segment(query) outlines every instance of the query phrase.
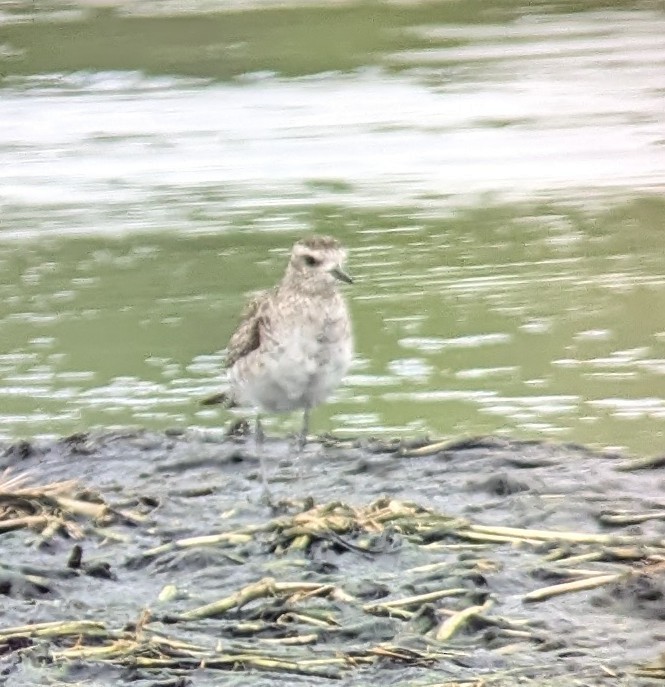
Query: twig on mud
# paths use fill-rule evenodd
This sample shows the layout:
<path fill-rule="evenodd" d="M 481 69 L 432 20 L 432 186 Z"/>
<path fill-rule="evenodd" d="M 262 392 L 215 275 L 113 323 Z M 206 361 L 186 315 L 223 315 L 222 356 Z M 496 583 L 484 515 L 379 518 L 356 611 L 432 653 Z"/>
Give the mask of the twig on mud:
<path fill-rule="evenodd" d="M 379 602 L 364 604 L 362 608 L 364 612 L 380 615 L 391 615 L 398 611 L 403 611 L 408 608 L 414 606 L 419 606 L 443 598 L 454 596 L 462 596 L 470 591 L 466 588 L 459 587 L 441 590 L 424 594 L 401 598 L 390 601 Z"/>
<path fill-rule="evenodd" d="M 573 566 L 580 563 L 595 562 L 618 562 L 648 560 L 661 554 L 665 553 L 665 550 L 657 547 L 643 546 L 626 546 L 622 547 L 603 547 L 603 548 L 576 555 L 559 555 L 555 557 L 554 552 L 544 558 L 548 561 L 553 561 L 555 565 L 562 565 Z"/>
<path fill-rule="evenodd" d="M 657 680 L 655 679 L 665 680 L 665 667 L 657 667 L 644 666 L 636 669 L 633 673 L 638 677 L 642 677 L 647 678 L 651 680 Z"/>
<path fill-rule="evenodd" d="M 252 534 L 244 532 L 225 532 L 217 534 L 192 537 L 178 540 L 143 551 L 142 557 L 147 558 L 157 556 L 174 550 L 191 548 L 199 546 L 212 546 L 225 545 L 232 546 L 246 543 L 252 540 Z"/>
<path fill-rule="evenodd" d="M 492 607 L 494 602 L 489 598 L 481 605 L 477 605 L 468 607 L 456 613 L 447 619 L 440 625 L 435 634 L 436 641 L 444 642 L 448 640 L 462 628 L 470 619 L 488 611 Z"/>
<path fill-rule="evenodd" d="M 82 621 L 76 621 L 52 622 L 38 623 L 2 629 L 0 629 L 0 640 L 5 640 L 12 637 L 60 637 L 72 635 L 77 635 L 101 637 L 105 637 L 109 636 L 106 626 L 103 622 L 89 621 Z"/>
<path fill-rule="evenodd" d="M 66 480 L 38 486 L 33 485 L 27 486 L 33 479 L 34 471 L 28 471 L 16 475 L 12 475 L 12 468 L 6 468 L 0 475 L 0 501 L 4 501 L 7 499 L 21 498 L 27 501 L 38 499 L 47 496 L 52 496 L 73 490 L 77 484 L 76 480 Z"/>
<path fill-rule="evenodd" d="M 597 576 L 560 584 L 544 587 L 525 594 L 522 598 L 522 602 L 538 602 L 563 594 L 594 589 L 623 579 L 630 574 L 622 572 Z"/>
<path fill-rule="evenodd" d="M 302 612 L 287 612 L 278 618 L 278 624 L 284 624 L 292 622 L 299 622 L 306 625 L 310 625 L 324 629 L 328 629 L 332 627 L 339 627 L 340 625 L 339 621 L 328 614 L 328 617 L 324 619 L 317 617 L 313 614 Z"/>
<path fill-rule="evenodd" d="M 563 541 L 575 543 L 584 543 L 604 545 L 632 545 L 637 546 L 647 544 L 648 540 L 641 536 L 596 534 L 566 531 L 527 529 L 508 527 L 477 525 L 469 525 L 466 530 L 462 529 L 458 534 L 463 535 L 468 532 L 478 535 L 498 536 L 510 538 L 516 540 L 555 541 Z M 658 539 L 651 541 L 652 545 L 665 547 L 665 540 Z"/>
<path fill-rule="evenodd" d="M 274 578 L 264 578 L 258 582 L 247 586 L 231 595 L 212 603 L 191 610 L 177 616 L 182 620 L 197 620 L 222 615 L 232 608 L 239 608 L 256 599 L 280 595 L 291 597 L 304 594 L 308 595 L 327 596 L 333 592 L 335 586 L 316 583 L 297 582 L 293 583 L 276 582 Z"/>
<path fill-rule="evenodd" d="M 49 522 L 49 518 L 44 515 L 40 515 L 36 516 L 25 516 L 0 520 L 0 532 L 7 532 L 22 528 L 31 529 L 42 529 L 47 526 Z"/>
<path fill-rule="evenodd" d="M 658 658 L 653 661 L 640 665 L 633 671 L 636 676 L 648 678 L 652 680 L 660 679 L 661 680 L 665 680 L 665 654 L 661 654 Z"/>
<path fill-rule="evenodd" d="M 299 635 L 287 637 L 275 638 L 260 638 L 259 641 L 268 645 L 273 644 L 288 646 L 317 644 L 320 635 L 314 633 L 307 635 Z"/>
<path fill-rule="evenodd" d="M 553 549 L 543 557 L 543 560 L 555 564 L 565 564 L 570 566 L 578 563 L 582 563 L 598 561 L 603 559 L 603 550 L 598 550 L 590 551 L 582 554 L 570 555 L 570 547 L 566 546 L 561 546 Z"/>
<path fill-rule="evenodd" d="M 622 471 L 629 471 L 647 469 L 653 469 L 661 467 L 665 465 L 665 454 L 656 456 L 635 458 L 625 461 L 617 465 L 615 469 Z"/>
<path fill-rule="evenodd" d="M 212 651 L 183 642 L 167 641 L 163 638 L 154 636 L 142 639 L 125 634 L 121 637 L 113 639 L 109 644 L 98 646 L 86 646 L 78 644 L 52 653 L 53 661 L 90 660 L 155 670 L 167 668 L 192 671 L 202 667 L 223 670 L 255 670 L 280 672 L 332 679 L 341 678 L 344 670 L 360 665 L 374 663 L 382 657 L 412 664 L 430 664 L 447 655 L 460 656 L 461 652 L 436 652 L 429 649 L 425 652 L 394 646 L 380 645 L 363 650 L 317 658 L 290 659 L 291 654 L 280 656 L 262 654 L 260 648 L 248 650 L 230 648 L 225 651 Z M 303 636 L 260 640 L 262 645 L 291 647 L 303 646 L 317 641 L 319 635 L 311 634 Z"/>
<path fill-rule="evenodd" d="M 645 512 L 615 511 L 604 511 L 600 513 L 598 517 L 599 521 L 605 524 L 617 526 L 622 526 L 638 524 L 651 520 L 665 520 L 665 509 L 659 509 Z"/>
<path fill-rule="evenodd" d="M 450 439 L 445 439 L 447 440 L 437 441 L 417 448 L 409 449 L 403 449 L 400 451 L 400 455 L 406 457 L 420 457 L 433 455 L 449 447 L 451 443 Z"/>
<path fill-rule="evenodd" d="M 255 670 L 285 672 L 315 677 L 332 678 L 340 677 L 339 668 L 335 670 L 334 664 L 344 662 L 340 660 L 331 660 L 329 666 L 323 667 L 307 665 L 304 661 L 299 662 L 259 655 L 243 653 L 213 653 L 201 651 L 193 652 L 189 655 L 169 656 L 159 655 L 155 656 L 145 655 L 146 649 L 149 653 L 151 648 L 129 640 L 120 640 L 111 645 L 99 647 L 76 647 L 53 653 L 53 659 L 57 661 L 68 660 L 92 659 L 100 662 L 115 663 L 151 669 L 161 669 L 165 668 L 195 670 L 202 667 L 226 670 Z"/>
<path fill-rule="evenodd" d="M 77 482 L 73 480 L 60 481 L 42 485 L 32 485 L 33 472 L 27 472 L 12 476 L 9 468 L 0 474 L 0 533 L 20 529 L 37 530 L 40 534 L 42 543 L 47 542 L 60 532 L 74 538 L 83 537 L 83 532 L 76 519 L 83 518 L 95 524 L 105 525 L 120 520 L 138 525 L 144 519 L 141 514 L 130 511 L 116 511 L 95 494 L 93 499 L 76 497 Z"/>
<path fill-rule="evenodd" d="M 527 544 L 536 546 L 542 542 L 537 539 L 530 539 L 526 537 L 518 537 L 506 534 L 493 534 L 490 532 L 476 532 L 470 527 L 458 529 L 455 534 L 461 538 L 487 543 L 498 543 Z"/>

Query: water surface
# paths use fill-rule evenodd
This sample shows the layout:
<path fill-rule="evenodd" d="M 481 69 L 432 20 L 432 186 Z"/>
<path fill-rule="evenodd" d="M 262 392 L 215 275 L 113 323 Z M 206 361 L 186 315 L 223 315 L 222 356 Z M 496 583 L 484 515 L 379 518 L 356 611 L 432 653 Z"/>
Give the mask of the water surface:
<path fill-rule="evenodd" d="M 286 7 L 215 13 L 203 5 L 183 13 L 164 3 L 160 15 L 123 6 L 102 10 L 71 6 L 65 12 L 18 4 L 2 16 L 0 115 L 0 437 L 63 434 L 99 425 L 220 427 L 230 416 L 199 407 L 198 400 L 221 386 L 222 351 L 248 292 L 278 280 L 292 242 L 308 231 L 332 233 L 349 245 L 356 285 L 348 289 L 356 330 L 358 358 L 346 385 L 314 416 L 314 429 L 369 434 L 469 434 L 489 432 L 567 440 L 651 453 L 663 450 L 665 347 L 664 209 L 665 13 L 631 5 L 553 3 L 549 12 L 510 2 L 406 6 Z M 280 432 L 296 427 L 297 417 L 274 418 Z"/>

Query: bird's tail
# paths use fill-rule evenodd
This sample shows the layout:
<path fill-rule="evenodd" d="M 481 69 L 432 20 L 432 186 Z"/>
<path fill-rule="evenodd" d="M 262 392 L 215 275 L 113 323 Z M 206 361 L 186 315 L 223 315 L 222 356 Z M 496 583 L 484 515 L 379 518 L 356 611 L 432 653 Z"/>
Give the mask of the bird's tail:
<path fill-rule="evenodd" d="M 225 408 L 232 408 L 237 406 L 237 405 L 231 396 L 226 392 L 222 392 L 213 395 L 202 400 L 200 403 L 205 406 L 216 405 L 221 405 Z"/>

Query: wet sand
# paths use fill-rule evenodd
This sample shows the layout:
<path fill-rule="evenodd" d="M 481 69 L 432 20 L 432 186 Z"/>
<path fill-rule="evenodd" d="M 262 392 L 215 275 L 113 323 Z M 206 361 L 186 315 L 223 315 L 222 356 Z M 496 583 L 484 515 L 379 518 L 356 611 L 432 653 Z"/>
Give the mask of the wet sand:
<path fill-rule="evenodd" d="M 19 443 L 0 447 L 0 469 L 11 468 L 9 477 L 29 473 L 29 482 L 0 487 L 0 685 L 15 687 L 31 684 L 135 685 L 322 684 L 440 685 L 445 684 L 631 685 L 656 683 L 665 673 L 657 662 L 665 636 L 665 460 L 642 464 L 626 456 L 594 452 L 580 446 L 506 440 L 487 437 L 448 442 L 319 439 L 310 443 L 298 461 L 290 440 L 269 438 L 266 447 L 274 505 L 262 503 L 258 464 L 251 439 L 209 433 L 129 431 L 80 435 L 53 442 Z M 46 494 L 38 486 L 73 479 L 78 483 Z"/>

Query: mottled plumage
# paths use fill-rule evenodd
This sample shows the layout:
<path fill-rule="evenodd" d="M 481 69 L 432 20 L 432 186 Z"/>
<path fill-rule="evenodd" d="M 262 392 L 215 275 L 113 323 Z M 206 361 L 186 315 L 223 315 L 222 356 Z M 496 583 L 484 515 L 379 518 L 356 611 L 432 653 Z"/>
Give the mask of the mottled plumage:
<path fill-rule="evenodd" d="M 238 405 L 255 407 L 261 411 L 284 412 L 302 408 L 305 412 L 303 440 L 306 434 L 309 410 L 322 403 L 339 384 L 350 366 L 353 355 L 351 325 L 347 307 L 339 288 L 339 281 L 352 281 L 342 270 L 347 253 L 336 239 L 323 236 L 313 236 L 295 243 L 283 278 L 277 286 L 254 296 L 248 303 L 228 344 L 226 364 L 229 382 L 228 400 Z"/>
<path fill-rule="evenodd" d="M 225 363 L 225 368 L 231 368 L 239 360 L 258 348 L 260 344 L 260 338 L 261 318 L 259 312 L 269 293 L 264 291 L 257 294 L 247 303 L 241 315 L 240 322 L 236 330 L 232 335 L 227 348 L 227 355 Z"/>

